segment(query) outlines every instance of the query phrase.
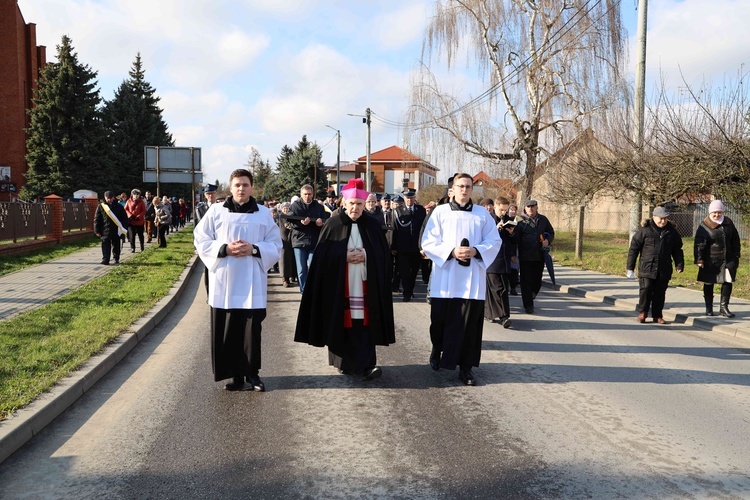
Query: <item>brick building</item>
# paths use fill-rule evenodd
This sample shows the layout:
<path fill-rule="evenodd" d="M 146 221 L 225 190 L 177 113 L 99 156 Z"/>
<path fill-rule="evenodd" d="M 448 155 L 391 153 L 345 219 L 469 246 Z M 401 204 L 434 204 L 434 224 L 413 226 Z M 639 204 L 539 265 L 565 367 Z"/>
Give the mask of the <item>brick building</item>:
<path fill-rule="evenodd" d="M 40 72 L 46 63 L 46 46 L 36 46 L 36 24 L 26 23 L 16 0 L 0 0 L 0 201 L 7 201 L 14 197 L 24 184 L 27 165 L 25 158 L 26 152 L 26 129 L 30 125 L 27 110 L 31 108 L 33 98 Z"/>

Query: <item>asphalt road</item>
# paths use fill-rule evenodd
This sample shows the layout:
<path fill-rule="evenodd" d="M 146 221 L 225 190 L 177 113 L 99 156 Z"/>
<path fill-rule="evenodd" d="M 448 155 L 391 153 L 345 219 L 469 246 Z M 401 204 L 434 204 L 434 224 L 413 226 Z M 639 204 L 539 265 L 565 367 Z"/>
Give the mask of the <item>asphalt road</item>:
<path fill-rule="evenodd" d="M 208 314 L 200 273 L 195 273 L 183 298 L 167 319 L 95 388 L 0 467 L 0 497 L 5 498 L 583 498 L 742 498 L 750 494 L 750 345 L 720 335 L 634 322 L 631 313 L 546 290 L 537 299 L 538 315 L 514 314 L 511 330 L 485 323 L 484 347 L 477 387 L 463 387 L 456 373 L 429 369 L 429 305 L 420 300 L 405 304 L 396 297 L 397 344 L 377 351 L 384 377 L 371 383 L 343 376 L 327 365 L 327 351 L 292 342 L 299 294 L 297 289 L 283 289 L 275 275 L 271 277 L 269 313 L 264 325 L 262 376 L 267 393 L 229 393 L 211 379 Z M 512 297 L 514 312 L 521 312 L 520 298 Z"/>

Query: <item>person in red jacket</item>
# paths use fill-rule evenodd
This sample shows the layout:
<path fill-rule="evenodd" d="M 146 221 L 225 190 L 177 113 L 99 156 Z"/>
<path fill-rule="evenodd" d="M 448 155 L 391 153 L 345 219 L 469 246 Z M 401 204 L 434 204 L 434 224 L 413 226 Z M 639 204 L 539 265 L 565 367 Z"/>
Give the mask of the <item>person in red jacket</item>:
<path fill-rule="evenodd" d="M 141 197 L 140 190 L 134 188 L 131 192 L 131 196 L 128 200 L 125 206 L 125 210 L 129 221 L 128 234 L 132 253 L 136 252 L 135 238 L 137 234 L 139 239 L 141 252 L 144 250 L 144 225 L 146 209 L 145 203 Z"/>

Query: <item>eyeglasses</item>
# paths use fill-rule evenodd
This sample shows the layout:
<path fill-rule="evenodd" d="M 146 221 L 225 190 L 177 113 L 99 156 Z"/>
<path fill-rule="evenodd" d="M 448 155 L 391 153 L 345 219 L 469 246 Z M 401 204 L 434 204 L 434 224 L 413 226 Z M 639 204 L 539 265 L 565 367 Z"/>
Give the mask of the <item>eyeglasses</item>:
<path fill-rule="evenodd" d="M 456 189 L 470 189 L 474 186 L 470 185 L 453 185 L 453 188 Z"/>

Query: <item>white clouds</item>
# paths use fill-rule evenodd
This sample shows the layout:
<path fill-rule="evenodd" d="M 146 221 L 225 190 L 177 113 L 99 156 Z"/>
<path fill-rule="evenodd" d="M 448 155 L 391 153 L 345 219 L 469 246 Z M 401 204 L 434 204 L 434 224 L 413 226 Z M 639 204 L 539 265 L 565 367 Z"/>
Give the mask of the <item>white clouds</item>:
<path fill-rule="evenodd" d="M 372 30 L 382 48 L 391 50 L 400 48 L 416 41 L 421 40 L 427 21 L 427 15 L 428 11 L 425 2 L 406 4 L 394 11 L 379 16 L 374 20 Z"/>
<path fill-rule="evenodd" d="M 696 85 L 705 80 L 719 81 L 726 75 L 735 76 L 742 63 L 750 63 L 750 53 L 747 48 L 750 44 L 750 32 L 747 28 L 747 21 L 750 17 L 750 2 L 743 0 L 692 0 L 674 1 L 654 2 L 649 9 L 647 51 L 648 80 L 652 82 L 657 81 L 660 69 L 667 77 L 669 86 L 682 86 L 681 71 L 690 85 Z M 636 39 L 634 30 L 632 43 Z"/>

